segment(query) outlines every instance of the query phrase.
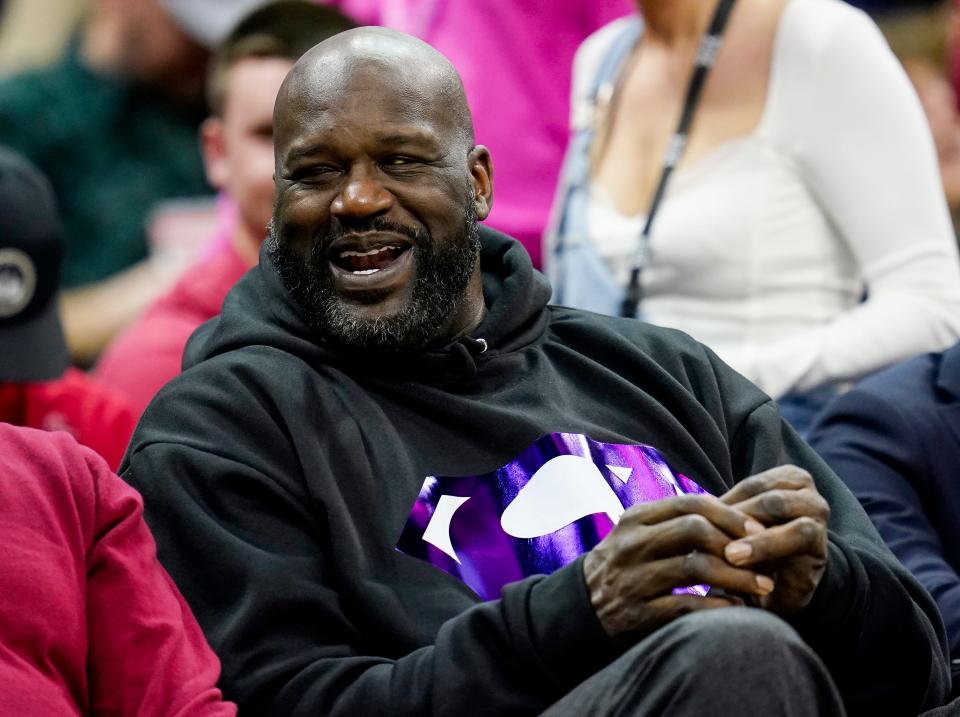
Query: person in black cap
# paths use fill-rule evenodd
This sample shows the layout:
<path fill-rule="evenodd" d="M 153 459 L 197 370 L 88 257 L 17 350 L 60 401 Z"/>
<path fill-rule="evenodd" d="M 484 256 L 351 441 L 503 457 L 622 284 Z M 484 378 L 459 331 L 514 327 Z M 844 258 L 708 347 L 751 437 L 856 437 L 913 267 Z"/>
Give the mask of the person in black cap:
<path fill-rule="evenodd" d="M 91 365 L 105 344 L 156 298 L 169 289 L 190 260 L 187 236 L 205 237 L 209 209 L 179 199 L 210 195 L 195 134 L 204 116 L 205 71 L 211 49 L 235 23 L 262 0 L 92 0 L 85 21 L 60 58 L 52 65 L 0 78 L 0 139 L 38 165 L 50 180 L 67 226 L 62 274 L 62 321 L 74 362 Z"/>
<path fill-rule="evenodd" d="M 36 167 L 8 148 L 0 147 L 0 348 L 0 421 L 47 430 L 66 430 L 80 442 L 100 453 L 114 469 L 118 465 L 134 425 L 132 413 L 121 396 L 98 384 L 84 373 L 70 366 L 57 304 L 62 249 L 63 227 L 49 183 Z"/>

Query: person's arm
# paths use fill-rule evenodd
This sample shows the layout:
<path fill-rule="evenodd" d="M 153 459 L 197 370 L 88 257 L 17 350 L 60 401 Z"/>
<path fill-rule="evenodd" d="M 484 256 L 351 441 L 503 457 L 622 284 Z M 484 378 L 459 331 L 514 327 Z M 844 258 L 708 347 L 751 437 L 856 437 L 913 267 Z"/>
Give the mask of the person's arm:
<path fill-rule="evenodd" d="M 928 517 L 917 487 L 944 477 L 932 472 L 926 457 L 929 451 L 938 449 L 927 444 L 928 438 L 941 435 L 937 430 L 930 431 L 926 417 L 906 413 L 900 406 L 879 396 L 875 391 L 855 389 L 834 401 L 811 432 L 811 444 L 858 498 L 886 543 L 898 558 L 935 598 L 945 622 L 952 655 L 960 654 L 960 577 L 946 559 L 940 537 Z"/>
<path fill-rule="evenodd" d="M 824 5 L 824 9 L 844 13 L 832 30 L 807 39 L 818 47 L 788 54 L 782 61 L 790 64 L 791 94 L 781 105 L 786 116 L 777 119 L 796 154 L 795 160 L 816 200 L 843 239 L 836 261 L 853 260 L 865 284 L 867 300 L 816 329 L 761 347 L 748 371 L 763 389 L 775 397 L 830 381 L 855 379 L 910 356 L 944 348 L 960 338 L 960 261 L 939 175 L 935 150 L 920 103 L 904 71 L 871 21 L 856 9 Z"/>
<path fill-rule="evenodd" d="M 226 447 L 216 455 L 184 444 L 152 444 L 130 455 L 122 476 L 143 491 L 163 562 L 180 585 L 223 664 L 222 688 L 244 713 L 298 716 L 388 714 L 395 716 L 537 714 L 617 654 L 591 609 L 579 560 L 547 578 L 536 577 L 506 586 L 500 599 L 479 604 L 444 623 L 432 644 L 391 660 L 364 652 L 365 637 L 349 617 L 349 606 L 337 590 L 334 557 L 323 538 L 325 521 L 315 497 L 294 487 L 299 480 L 264 473 L 262 459 L 229 455 Z M 283 437 L 277 427 L 264 424 L 258 444 Z"/>
<path fill-rule="evenodd" d="M 806 443 L 780 417 L 772 400 L 753 410 L 736 431 L 731 443 L 732 468 L 738 480 L 779 465 L 794 464 L 811 473 L 817 489 L 830 506 L 827 566 L 809 605 L 788 620 L 823 659 L 831 673 L 851 713 L 915 714 L 941 704 L 949 689 L 950 677 L 943 625 L 933 600 L 886 548 L 854 496 Z"/>
<path fill-rule="evenodd" d="M 68 347 L 74 360 L 81 365 L 91 365 L 111 340 L 157 299 L 171 288 L 186 266 L 184 262 L 169 262 L 164 260 L 146 259 L 100 282 L 63 291 L 60 302 L 61 320 Z"/>
<path fill-rule="evenodd" d="M 166 717 L 184 715 L 203 717 L 230 717 L 236 714 L 234 705 L 223 702 L 216 685 L 220 666 L 189 609 L 170 577 L 157 560 L 155 544 L 143 518 L 140 496 L 110 471 L 100 459 L 89 453 L 87 460 L 95 489 L 95 509 L 92 529 L 93 541 L 87 552 L 86 605 L 91 706 L 93 713 L 138 717 Z"/>

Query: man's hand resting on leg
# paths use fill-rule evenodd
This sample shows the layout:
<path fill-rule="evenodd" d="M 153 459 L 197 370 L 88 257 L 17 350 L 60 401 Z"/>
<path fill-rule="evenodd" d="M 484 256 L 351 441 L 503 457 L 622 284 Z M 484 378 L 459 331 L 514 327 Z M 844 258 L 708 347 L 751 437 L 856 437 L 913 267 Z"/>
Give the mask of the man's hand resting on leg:
<path fill-rule="evenodd" d="M 746 513 L 710 495 L 687 495 L 635 506 L 626 511 L 610 534 L 587 554 L 583 564 L 585 578 L 593 605 L 604 629 L 612 636 L 630 633 L 641 637 L 692 611 L 742 604 L 738 598 L 671 593 L 676 588 L 705 583 L 730 592 L 760 596 L 768 594 L 775 587 L 771 578 L 749 569 L 734 567 L 724 558 L 724 549 L 734 540 L 765 531 L 764 527 Z"/>
<path fill-rule="evenodd" d="M 612 636 L 630 634 L 642 637 L 692 611 L 743 604 L 737 594 L 757 597 L 762 608 L 781 614 L 796 612 L 809 602 L 826 566 L 828 503 L 818 494 L 809 473 L 793 466 L 781 466 L 744 480 L 719 499 L 709 495 L 683 496 L 636 506 L 626 511 L 613 531 L 584 558 L 584 574 L 593 605 L 604 629 Z M 673 589 L 703 583 L 730 595 L 673 594 Z"/>

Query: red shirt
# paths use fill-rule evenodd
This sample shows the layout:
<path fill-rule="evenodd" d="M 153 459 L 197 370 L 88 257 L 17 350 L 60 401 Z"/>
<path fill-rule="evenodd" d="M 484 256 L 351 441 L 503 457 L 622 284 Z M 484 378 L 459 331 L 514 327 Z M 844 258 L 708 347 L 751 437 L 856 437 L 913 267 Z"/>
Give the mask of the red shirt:
<path fill-rule="evenodd" d="M 0 707 L 1 714 L 37 717 L 99 716 L 122 717 L 232 717 L 236 707 L 223 701 L 215 685 L 221 668 L 186 603 L 156 557 L 155 544 L 143 518 L 140 495 L 110 471 L 100 458 L 66 435 L 0 424 L 0 533 L 3 537 L 0 565 Z"/>
<path fill-rule="evenodd" d="M 136 423 L 128 402 L 122 395 L 104 386 L 81 371 L 70 367 L 61 379 L 42 383 L 0 384 L 0 422 L 49 431 L 67 431 L 80 443 L 92 449 L 102 456 L 114 471 L 118 468 Z"/>
<path fill-rule="evenodd" d="M 225 244 L 214 253 L 203 257 L 191 266 L 170 292 L 155 303 L 108 347 L 94 371 L 98 379 L 125 396 L 138 418 L 158 390 L 167 382 L 180 373 L 183 350 L 190 336 L 201 324 L 217 315 L 228 292 L 249 268 L 230 243 Z"/>

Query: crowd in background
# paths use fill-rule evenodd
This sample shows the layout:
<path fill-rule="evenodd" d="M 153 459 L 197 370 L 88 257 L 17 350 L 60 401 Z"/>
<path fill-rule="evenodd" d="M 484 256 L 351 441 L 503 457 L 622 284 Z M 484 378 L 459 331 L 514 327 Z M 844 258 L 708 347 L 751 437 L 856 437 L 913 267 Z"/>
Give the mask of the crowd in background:
<path fill-rule="evenodd" d="M 960 333 L 960 6 L 952 2 L 862 2 L 841 6 L 834 0 L 785 0 L 767 14 L 733 15 L 704 93 L 690 101 L 684 45 L 659 32 L 654 14 L 644 20 L 634 0 L 333 0 L 281 19 L 258 17 L 259 0 L 0 0 L 0 422 L 70 433 L 117 469 L 137 421 L 158 391 L 181 371 L 184 347 L 195 330 L 218 313 L 231 288 L 259 260 L 274 202 L 273 102 L 296 59 L 319 41 L 356 25 L 383 25 L 423 39 L 449 58 L 462 76 L 479 143 L 489 148 L 495 167 L 495 202 L 486 224 L 517 239 L 551 280 L 557 303 L 677 328 L 696 338 L 779 402 L 781 412 L 854 490 L 890 547 L 938 601 L 955 658 L 960 654 L 960 493 L 948 483 L 960 458 L 960 412 L 952 424 L 953 401 L 960 401 Z M 0 465 L 54 460 L 0 434 Z M 189 619 L 183 650 L 202 667 L 207 656 Z M 692 130 L 675 133 L 683 106 L 691 108 Z M 161 600 L 165 616 L 182 600 L 174 589 Z M 132 499 L 117 485 L 113 508 Z M 679 135 L 672 158 L 662 152 Z"/>

